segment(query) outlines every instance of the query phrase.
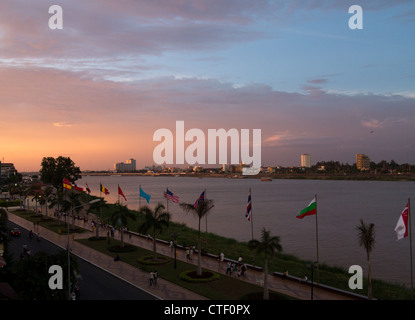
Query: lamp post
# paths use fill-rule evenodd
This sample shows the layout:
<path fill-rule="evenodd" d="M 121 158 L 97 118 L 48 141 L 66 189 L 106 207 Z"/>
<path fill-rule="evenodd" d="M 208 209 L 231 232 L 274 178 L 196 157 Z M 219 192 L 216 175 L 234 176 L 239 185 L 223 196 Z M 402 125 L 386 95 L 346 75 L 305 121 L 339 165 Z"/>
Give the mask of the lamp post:
<path fill-rule="evenodd" d="M 314 269 L 315 265 L 319 262 L 315 261 L 311 263 L 307 263 L 307 267 L 310 267 L 311 264 L 311 300 L 313 300 L 314 278 Z"/>
<path fill-rule="evenodd" d="M 177 236 L 181 233 L 175 232 L 173 233 L 171 233 L 171 235 L 173 238 L 174 254 L 174 269 L 178 268 L 177 267 Z"/>
<path fill-rule="evenodd" d="M 71 298 L 71 291 L 70 272 L 70 236 L 69 217 L 69 213 L 67 216 L 67 247 L 68 267 L 68 300 L 72 299 Z M 73 214 L 73 210 L 79 208 L 95 203 L 100 201 L 102 199 L 95 199 L 91 201 L 82 205 L 77 206 L 71 209 L 71 215 Z"/>

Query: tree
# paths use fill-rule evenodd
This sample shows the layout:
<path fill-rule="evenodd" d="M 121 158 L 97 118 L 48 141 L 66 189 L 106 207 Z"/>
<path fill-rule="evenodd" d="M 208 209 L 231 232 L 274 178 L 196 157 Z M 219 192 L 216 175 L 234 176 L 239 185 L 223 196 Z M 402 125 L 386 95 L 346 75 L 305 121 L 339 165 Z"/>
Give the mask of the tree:
<path fill-rule="evenodd" d="M 282 247 L 280 244 L 280 237 L 276 236 L 271 237 L 270 232 L 263 227 L 261 234 L 261 241 L 253 239 L 248 242 L 248 247 L 250 250 L 254 250 L 259 254 L 263 254 L 265 259 L 264 264 L 264 291 L 263 296 L 264 300 L 269 300 L 268 279 L 268 258 L 272 259 L 277 251 L 279 252 L 282 251 Z"/>
<path fill-rule="evenodd" d="M 359 245 L 364 247 L 366 251 L 368 267 L 368 299 L 370 300 L 373 298 L 372 293 L 371 277 L 370 254 L 374 247 L 375 241 L 375 225 L 372 223 L 368 225 L 364 223 L 363 219 L 360 220 L 361 224 L 357 226 L 358 233 L 358 237 Z"/>
<path fill-rule="evenodd" d="M 127 207 L 127 206 L 116 203 L 115 206 L 115 210 L 112 214 L 111 217 L 112 223 L 114 226 L 119 225 L 121 229 L 121 247 L 124 247 L 124 236 L 123 238 L 124 232 L 124 228 L 127 227 L 128 223 L 128 218 L 129 218 L 135 221 L 136 217 Z"/>
<path fill-rule="evenodd" d="M 51 186 L 47 186 L 44 191 L 44 194 L 40 197 L 39 202 L 41 206 L 45 205 L 46 211 L 45 215 L 48 217 L 48 203 L 51 202 L 51 197 L 54 191 L 54 190 Z"/>
<path fill-rule="evenodd" d="M 74 162 L 68 157 L 59 156 L 56 159 L 52 157 L 45 157 L 42 159 L 40 172 L 42 182 L 51 184 L 60 191 L 64 188 L 62 183 L 63 179 L 68 179 L 72 183 L 81 178 L 81 171 L 79 167 L 76 167 Z"/>
<path fill-rule="evenodd" d="M 186 212 L 191 212 L 197 216 L 199 220 L 198 229 L 198 258 L 197 275 L 202 276 L 201 261 L 201 219 L 208 214 L 210 210 L 214 207 L 214 201 L 206 198 L 203 200 L 198 201 L 198 205 L 196 208 L 194 204 L 182 203 L 180 203 L 180 207 Z"/>
<path fill-rule="evenodd" d="M 101 209 L 103 208 L 107 208 L 108 206 L 103 198 L 101 201 L 94 203 L 89 206 L 87 210 L 87 215 L 88 213 L 92 213 L 95 214 L 100 220 L 101 218 Z M 100 237 L 99 236 L 99 230 L 98 226 L 95 226 L 96 234 L 96 238 Z"/>
<path fill-rule="evenodd" d="M 51 276 L 48 272 L 49 267 L 53 265 L 61 266 L 63 270 L 67 270 L 68 266 L 68 260 L 67 253 L 63 250 L 62 250 L 55 254 L 48 254 L 43 251 L 39 251 L 32 256 L 17 261 L 13 268 L 13 277 L 11 283 L 18 293 L 22 300 L 68 300 L 68 283 L 67 272 L 63 272 L 62 290 L 51 290 L 48 285 Z M 77 281 L 76 274 L 79 273 L 79 266 L 75 257 L 71 255 L 70 258 L 70 278 L 71 287 L 74 287 Z"/>
<path fill-rule="evenodd" d="M 155 260 L 157 259 L 156 242 L 156 231 L 158 230 L 162 232 L 163 227 L 168 227 L 171 215 L 166 211 L 164 206 L 162 203 L 158 203 L 158 204 L 153 210 L 148 206 L 146 205 L 141 208 L 139 212 L 144 215 L 145 220 L 139 227 L 138 232 L 145 234 L 151 228 L 153 232 L 153 259 Z"/>

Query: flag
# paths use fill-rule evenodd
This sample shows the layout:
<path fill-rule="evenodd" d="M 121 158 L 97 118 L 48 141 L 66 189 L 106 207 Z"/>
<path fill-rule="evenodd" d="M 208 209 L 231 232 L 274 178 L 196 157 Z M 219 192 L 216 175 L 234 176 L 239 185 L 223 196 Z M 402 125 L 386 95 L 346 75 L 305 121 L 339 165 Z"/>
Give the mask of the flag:
<path fill-rule="evenodd" d="M 175 203 L 178 203 L 179 201 L 179 197 L 175 195 L 168 189 L 166 189 L 166 191 L 164 193 L 164 197 L 168 199 L 169 200 L 170 200 Z"/>
<path fill-rule="evenodd" d="M 91 194 L 91 191 L 87 183 L 86 184 L 86 190 L 89 195 Z"/>
<path fill-rule="evenodd" d="M 245 217 L 249 222 L 251 218 L 251 193 L 249 193 L 248 200 L 248 201 Z"/>
<path fill-rule="evenodd" d="M 195 202 L 194 207 L 197 208 L 199 204 L 200 201 L 204 201 L 205 191 L 203 191 L 199 197 Z"/>
<path fill-rule="evenodd" d="M 118 194 L 122 196 L 122 198 L 123 196 L 126 201 L 127 201 L 127 200 L 124 194 L 123 193 L 123 192 L 118 184 Z"/>
<path fill-rule="evenodd" d="M 297 218 L 301 219 L 305 217 L 306 216 L 311 215 L 315 215 L 317 212 L 316 199 L 314 198 L 307 207 L 300 211 L 296 217 Z"/>
<path fill-rule="evenodd" d="M 68 179 L 64 179 L 63 182 L 63 188 L 67 190 L 71 190 L 72 189 L 72 185 L 70 181 Z"/>
<path fill-rule="evenodd" d="M 397 233 L 397 240 L 403 239 L 404 238 L 408 236 L 408 225 L 409 205 L 409 200 L 408 203 L 404 209 L 403 210 L 395 228 L 395 232 Z"/>
<path fill-rule="evenodd" d="M 141 185 L 140 187 L 140 197 L 142 197 L 146 199 L 147 203 L 149 203 L 151 196 L 146 193 L 142 190 Z"/>
<path fill-rule="evenodd" d="M 109 190 L 106 188 L 100 183 L 100 191 L 104 193 L 106 194 L 104 195 L 108 195 L 109 194 Z"/>
<path fill-rule="evenodd" d="M 76 184 L 74 184 L 74 189 L 78 191 L 83 191 L 83 187 L 81 187 Z"/>

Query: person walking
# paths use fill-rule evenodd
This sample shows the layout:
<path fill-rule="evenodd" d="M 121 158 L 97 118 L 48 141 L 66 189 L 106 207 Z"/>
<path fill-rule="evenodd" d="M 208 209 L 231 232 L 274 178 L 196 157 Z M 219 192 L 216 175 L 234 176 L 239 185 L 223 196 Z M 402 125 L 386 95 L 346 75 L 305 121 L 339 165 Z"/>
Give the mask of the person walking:
<path fill-rule="evenodd" d="M 232 266 L 230 261 L 229 260 L 227 264 L 226 275 L 228 275 L 228 272 L 230 276 L 232 274 L 232 270 L 231 268 Z"/>
<path fill-rule="evenodd" d="M 150 285 L 151 287 L 154 283 L 154 274 L 151 270 L 149 274 L 150 275 L 149 282 L 150 280 Z"/>

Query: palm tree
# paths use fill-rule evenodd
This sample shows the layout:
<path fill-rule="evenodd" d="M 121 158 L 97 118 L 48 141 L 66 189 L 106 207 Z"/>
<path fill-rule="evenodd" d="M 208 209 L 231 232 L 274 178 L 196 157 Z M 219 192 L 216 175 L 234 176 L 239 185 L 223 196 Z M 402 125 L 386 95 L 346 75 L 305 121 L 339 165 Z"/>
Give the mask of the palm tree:
<path fill-rule="evenodd" d="M 90 205 L 87 210 L 87 214 L 92 213 L 96 215 L 100 220 L 101 218 L 101 209 L 103 208 L 107 208 L 108 206 L 105 201 L 106 200 L 101 199 L 101 201 L 99 201 Z M 95 227 L 96 233 L 96 238 L 100 237 L 99 236 L 99 230 L 98 226 Z M 99 214 L 96 213 L 99 212 Z"/>
<path fill-rule="evenodd" d="M 146 206 L 141 207 L 139 213 L 144 215 L 145 221 L 138 227 L 138 232 L 145 234 L 151 228 L 153 232 L 153 259 L 155 260 L 157 259 L 156 240 L 156 231 L 158 230 L 162 232 L 163 227 L 168 227 L 171 215 L 166 211 L 164 210 L 165 208 L 163 204 L 159 202 L 157 206 L 152 210 L 149 206 L 145 205 Z"/>
<path fill-rule="evenodd" d="M 199 219 L 198 230 L 198 256 L 197 275 L 201 276 L 202 274 L 201 263 L 201 229 L 200 231 L 201 223 L 201 219 L 208 214 L 210 210 L 214 207 L 214 201 L 210 199 L 205 198 L 204 200 L 199 201 L 197 207 L 193 204 L 181 203 L 180 206 L 186 213 L 191 212 L 195 214 L 198 218 Z"/>
<path fill-rule="evenodd" d="M 135 221 L 136 217 L 127 207 L 127 206 L 116 203 L 115 206 L 115 211 L 113 212 L 111 216 L 112 223 L 115 227 L 115 225 L 119 225 L 121 229 L 121 247 L 124 247 L 124 239 L 123 237 L 124 233 L 124 229 L 128 224 L 128 218 L 129 218 Z"/>
<path fill-rule="evenodd" d="M 373 298 L 372 293 L 371 277 L 370 254 L 374 247 L 375 241 L 375 231 L 374 226 L 376 226 L 372 223 L 368 225 L 364 223 L 363 219 L 360 220 L 361 224 L 357 226 L 358 233 L 358 237 L 359 245 L 364 247 L 366 251 L 367 256 L 368 270 L 368 299 L 370 300 Z"/>
<path fill-rule="evenodd" d="M 280 252 L 282 251 L 282 247 L 280 244 L 280 236 L 275 236 L 271 237 L 270 232 L 263 227 L 261 234 L 261 241 L 253 239 L 248 242 L 248 248 L 251 250 L 255 250 L 259 254 L 264 254 L 265 259 L 264 264 L 264 287 L 263 300 L 269 300 L 268 279 L 268 258 L 272 259 L 277 251 Z"/>

